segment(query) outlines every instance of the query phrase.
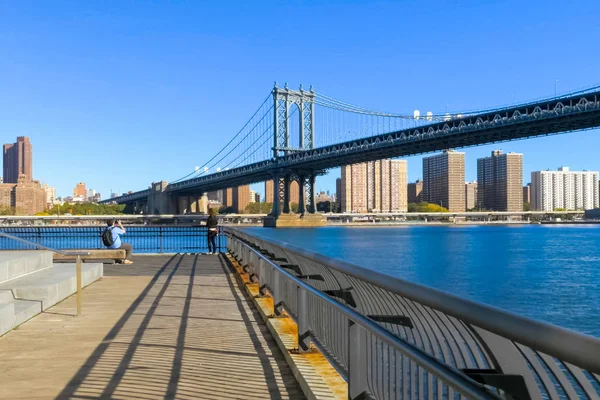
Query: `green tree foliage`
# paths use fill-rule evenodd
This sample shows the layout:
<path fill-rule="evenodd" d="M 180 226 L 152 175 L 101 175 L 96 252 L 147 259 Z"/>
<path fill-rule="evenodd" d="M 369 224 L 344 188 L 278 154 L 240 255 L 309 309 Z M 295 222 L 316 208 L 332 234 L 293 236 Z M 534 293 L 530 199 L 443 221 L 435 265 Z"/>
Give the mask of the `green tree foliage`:
<path fill-rule="evenodd" d="M 337 213 L 341 212 L 340 208 L 340 204 L 337 202 L 323 201 L 325 202 L 321 202 L 317 203 L 317 211 L 322 212 L 328 212 Z"/>
<path fill-rule="evenodd" d="M 50 215 L 62 215 L 68 213 L 75 215 L 116 215 L 123 214 L 123 210 L 125 209 L 125 205 L 102 204 L 88 203 L 65 203 L 62 205 L 55 205 L 46 212 Z"/>
<path fill-rule="evenodd" d="M 248 214 L 267 214 L 271 212 L 272 207 L 272 203 L 260 202 L 261 203 L 254 202 L 256 203 L 249 203 L 246 207 L 244 211 Z"/>
<path fill-rule="evenodd" d="M 524 202 L 523 205 L 523 211 L 531 211 L 531 206 L 529 202 Z"/>
<path fill-rule="evenodd" d="M 422 203 L 409 203 L 408 206 L 408 212 L 420 212 L 424 213 L 439 212 L 448 212 L 447 208 L 442 207 L 441 208 L 439 204 L 433 204 L 425 202 L 420 202 Z"/>
<path fill-rule="evenodd" d="M 8 207 L 0 207 L 0 215 L 15 215 L 15 211 L 14 208 Z"/>

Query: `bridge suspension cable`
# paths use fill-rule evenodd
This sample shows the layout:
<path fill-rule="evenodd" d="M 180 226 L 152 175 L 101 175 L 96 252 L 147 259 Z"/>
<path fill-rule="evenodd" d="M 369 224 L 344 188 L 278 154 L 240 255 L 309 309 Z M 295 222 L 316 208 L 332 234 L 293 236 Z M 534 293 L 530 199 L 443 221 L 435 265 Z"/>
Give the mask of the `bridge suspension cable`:
<path fill-rule="evenodd" d="M 170 182 L 171 183 L 176 183 L 187 179 L 191 179 L 195 177 L 200 176 L 208 172 L 217 165 L 217 163 L 234 154 L 235 150 L 239 148 L 242 144 L 255 133 L 255 129 L 267 118 L 272 114 L 271 112 L 273 109 L 272 96 L 270 93 L 263 102 L 250 118 L 246 122 L 242 127 L 227 143 L 224 147 L 220 149 L 217 153 L 195 170 L 177 179 Z M 223 155 L 216 164 L 212 162 L 223 154 Z M 213 163 L 209 168 L 208 165 L 212 163 Z"/>

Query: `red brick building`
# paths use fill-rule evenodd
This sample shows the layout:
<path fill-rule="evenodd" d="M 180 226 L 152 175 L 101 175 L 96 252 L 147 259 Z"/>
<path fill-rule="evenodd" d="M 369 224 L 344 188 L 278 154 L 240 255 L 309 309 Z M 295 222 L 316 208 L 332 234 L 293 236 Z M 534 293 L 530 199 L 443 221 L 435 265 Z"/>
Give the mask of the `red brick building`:
<path fill-rule="evenodd" d="M 16 215 L 32 215 L 38 212 L 44 211 L 46 206 L 46 193 L 39 181 L 30 181 L 26 175 L 22 174 L 19 178 L 17 183 L 8 183 L 0 184 L 0 208 L 13 208 Z"/>

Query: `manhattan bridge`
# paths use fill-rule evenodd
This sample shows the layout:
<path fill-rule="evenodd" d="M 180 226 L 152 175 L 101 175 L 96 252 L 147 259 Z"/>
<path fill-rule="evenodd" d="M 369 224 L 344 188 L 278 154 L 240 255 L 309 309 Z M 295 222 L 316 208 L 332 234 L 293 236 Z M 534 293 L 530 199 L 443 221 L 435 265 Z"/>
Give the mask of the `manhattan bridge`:
<path fill-rule="evenodd" d="M 436 114 L 429 112 L 421 116 L 416 110 L 413 114 L 385 112 L 354 105 L 316 91 L 312 88 L 293 90 L 286 85 L 282 88 L 276 85 L 254 113 L 220 150 L 202 165 L 173 182 L 152 183 L 151 188 L 103 201 L 134 205 L 134 209 L 157 214 L 183 214 L 190 205 L 189 199 L 196 199 L 206 192 L 271 180 L 276 181 L 275 192 L 279 201 L 274 201 L 272 215 L 289 212 L 290 186 L 293 180 L 299 183 L 299 213 L 316 213 L 315 178 L 329 169 L 355 163 L 387 158 L 408 156 L 453 148 L 458 148 L 588 129 L 600 126 L 600 85 L 562 95 L 505 107 L 457 113 Z M 184 206 L 178 199 L 188 199 Z"/>

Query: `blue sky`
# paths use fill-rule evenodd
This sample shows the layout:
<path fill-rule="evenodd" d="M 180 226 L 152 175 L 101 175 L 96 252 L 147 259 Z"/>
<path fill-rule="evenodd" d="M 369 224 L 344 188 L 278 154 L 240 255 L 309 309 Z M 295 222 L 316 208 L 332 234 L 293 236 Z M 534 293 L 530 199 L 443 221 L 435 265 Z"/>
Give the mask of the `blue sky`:
<path fill-rule="evenodd" d="M 435 111 L 477 109 L 553 95 L 556 79 L 559 93 L 599 83 L 600 39 L 600 1 L 579 1 L 568 4 L 563 1 L 401 1 L 385 2 L 303 1 L 217 2 L 181 1 L 15 1 L 0 1 L 0 139 L 6 144 L 22 134 L 30 137 L 34 146 L 34 178 L 57 186 L 58 195 L 69 195 L 77 182 L 83 181 L 106 196 L 110 192 L 143 189 L 153 181 L 177 179 L 210 158 L 234 134 L 262 102 L 275 81 L 288 82 L 292 87 L 313 85 L 318 91 L 354 104 L 389 111 L 411 113 L 415 109 Z M 476 159 L 496 148 L 524 153 L 524 182 L 529 182 L 530 171 L 567 165 L 574 169 L 600 170 L 598 130 L 466 149 L 467 180 L 476 179 Z M 421 178 L 421 157 L 408 158 L 409 180 Z M 318 179 L 318 189 L 334 189 L 339 170 Z"/>

